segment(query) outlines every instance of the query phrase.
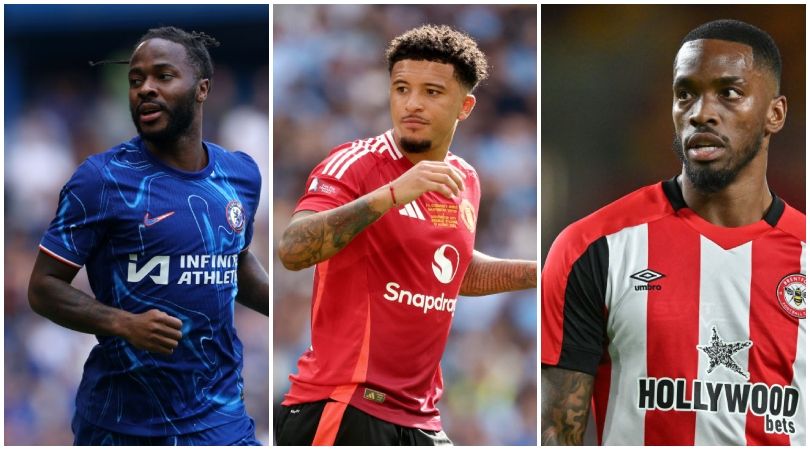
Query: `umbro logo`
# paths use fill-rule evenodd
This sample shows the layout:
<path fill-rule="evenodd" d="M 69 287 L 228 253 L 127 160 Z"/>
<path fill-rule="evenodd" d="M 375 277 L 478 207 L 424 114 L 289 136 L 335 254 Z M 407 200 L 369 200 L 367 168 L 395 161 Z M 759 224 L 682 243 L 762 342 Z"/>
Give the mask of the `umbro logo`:
<path fill-rule="evenodd" d="M 413 218 L 419 220 L 426 220 L 424 215 L 417 203 L 415 199 L 399 210 L 399 214 L 405 216 Z"/>
<path fill-rule="evenodd" d="M 636 291 L 640 291 L 645 290 L 645 291 L 654 290 L 661 290 L 662 286 L 658 285 L 649 284 L 664 277 L 665 275 L 657 272 L 650 269 L 645 269 L 630 275 L 630 278 L 645 283 L 645 284 L 633 286 Z"/>

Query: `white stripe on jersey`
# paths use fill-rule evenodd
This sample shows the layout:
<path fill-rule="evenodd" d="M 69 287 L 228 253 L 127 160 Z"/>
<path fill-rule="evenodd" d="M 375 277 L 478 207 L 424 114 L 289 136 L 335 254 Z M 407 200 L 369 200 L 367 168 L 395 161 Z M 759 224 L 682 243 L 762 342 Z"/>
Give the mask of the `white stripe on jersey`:
<path fill-rule="evenodd" d="M 640 270 L 647 269 L 648 241 L 648 230 L 647 223 L 633 227 L 627 228 L 606 237 L 609 249 L 616 249 L 620 251 L 609 251 L 609 264 L 606 294 L 606 303 L 609 313 L 607 328 L 609 344 L 608 349 L 611 360 L 611 383 L 603 434 L 603 445 L 644 445 L 644 411 L 637 407 L 637 381 L 624 381 L 621 375 L 635 374 L 643 378 L 647 373 L 646 359 L 647 351 L 647 291 L 635 291 L 627 281 L 631 275 Z M 634 249 L 631 253 L 625 249 Z M 630 316 L 634 320 L 626 320 Z"/>
<path fill-rule="evenodd" d="M 402 215 L 421 220 L 426 220 L 418 205 L 415 200 L 402 207 L 399 211 L 400 215 Z"/>
<path fill-rule="evenodd" d="M 351 146 L 337 152 L 330 160 L 324 168 L 320 174 L 327 174 L 327 173 L 335 162 L 340 160 L 346 153 L 354 149 L 354 146 Z"/>
<path fill-rule="evenodd" d="M 405 205 L 405 208 L 408 214 L 408 216 L 416 218 L 416 214 L 413 207 L 411 203 L 409 203 Z"/>
<path fill-rule="evenodd" d="M 420 220 L 425 220 L 425 217 L 422 212 L 415 200 L 412 203 L 417 216 Z"/>
<path fill-rule="evenodd" d="M 393 130 L 389 130 L 384 134 L 389 151 L 392 155 L 393 159 L 397 160 L 404 156 L 398 148 L 395 140 L 393 134 Z"/>
<path fill-rule="evenodd" d="M 802 398 L 798 405 L 798 409 L 794 417 L 794 422 L 796 425 L 796 434 L 790 436 L 790 441 L 791 445 L 799 445 L 804 446 L 806 442 L 806 399 Z M 804 396 L 806 385 L 806 363 L 804 357 L 797 357 L 794 362 L 793 369 L 793 379 L 791 385 L 799 390 Z M 797 348 L 797 355 L 806 355 L 806 318 L 799 321 Z M 800 273 L 806 274 L 806 244 L 803 241 L 800 262 Z"/>
<path fill-rule="evenodd" d="M 325 167 L 324 172 L 325 174 L 331 176 L 335 176 L 338 170 L 340 170 L 346 162 L 353 157 L 358 153 L 363 151 L 364 149 L 361 141 L 355 141 L 352 145 L 340 158 L 336 158 L 335 163 L 327 172 Z"/>
<path fill-rule="evenodd" d="M 718 335 L 723 341 L 748 341 L 750 336 L 749 321 L 740 321 L 738 317 L 749 317 L 752 256 L 752 246 L 751 241 L 727 251 L 702 235 L 700 241 L 700 290 L 699 321 L 699 345 L 710 345 L 712 337 L 712 327 L 716 327 Z M 695 437 L 695 445 L 746 445 L 746 414 L 733 414 L 699 410 L 696 414 Z M 723 366 L 718 366 L 709 374 L 709 359 L 703 351 L 698 350 L 697 378 L 714 383 L 743 383 L 747 381 L 744 377 Z M 749 349 L 744 349 L 731 356 L 744 371 L 748 372 L 748 361 Z"/>
<path fill-rule="evenodd" d="M 474 171 L 474 169 L 471 165 L 461 158 L 455 155 L 451 155 L 448 157 L 448 161 L 458 161 L 459 164 L 463 167 L 467 169 L 467 170 Z"/>
<path fill-rule="evenodd" d="M 361 145 L 362 150 L 357 152 L 354 156 L 345 163 L 335 177 L 338 179 L 340 179 L 347 169 L 355 162 L 360 158 L 365 155 L 371 152 L 371 149 L 365 141 Z"/>

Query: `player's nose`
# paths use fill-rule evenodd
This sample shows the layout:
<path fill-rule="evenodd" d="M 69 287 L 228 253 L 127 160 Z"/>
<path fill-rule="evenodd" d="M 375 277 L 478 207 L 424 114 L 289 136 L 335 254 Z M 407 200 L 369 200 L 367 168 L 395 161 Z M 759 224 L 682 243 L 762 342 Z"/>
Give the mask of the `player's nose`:
<path fill-rule="evenodd" d="M 411 93 L 411 94 L 407 96 L 405 103 L 405 107 L 408 112 L 418 111 L 423 109 L 422 101 L 419 96 L 415 93 Z"/>
<path fill-rule="evenodd" d="M 712 100 L 705 97 L 706 96 L 700 96 L 693 104 L 689 113 L 689 120 L 691 125 L 696 126 L 711 124 L 716 125 L 718 122 L 718 118 L 716 104 Z"/>
<path fill-rule="evenodd" d="M 144 81 L 139 87 L 137 91 L 137 95 L 142 98 L 153 97 L 157 95 L 157 91 L 156 90 L 154 81 L 151 77 L 147 77 Z"/>

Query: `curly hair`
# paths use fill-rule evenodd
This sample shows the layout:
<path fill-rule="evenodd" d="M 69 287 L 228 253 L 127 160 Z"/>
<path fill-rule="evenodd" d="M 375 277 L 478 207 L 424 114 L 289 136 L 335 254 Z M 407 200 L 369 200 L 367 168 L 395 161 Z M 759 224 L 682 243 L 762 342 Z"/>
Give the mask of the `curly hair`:
<path fill-rule="evenodd" d="M 211 79 L 213 75 L 213 65 L 211 57 L 208 51 L 208 47 L 218 47 L 220 44 L 216 39 L 202 32 L 193 31 L 189 32 L 172 26 L 166 26 L 162 27 L 149 29 L 138 41 L 135 48 L 146 40 L 157 38 L 175 42 L 185 47 L 189 62 L 196 68 L 198 79 Z"/>
<path fill-rule="evenodd" d="M 385 52 L 389 74 L 396 62 L 407 59 L 418 60 L 424 60 L 452 64 L 456 78 L 468 91 L 472 91 L 479 83 L 488 77 L 488 64 L 485 56 L 471 37 L 446 25 L 425 25 L 410 30 L 392 40 Z"/>

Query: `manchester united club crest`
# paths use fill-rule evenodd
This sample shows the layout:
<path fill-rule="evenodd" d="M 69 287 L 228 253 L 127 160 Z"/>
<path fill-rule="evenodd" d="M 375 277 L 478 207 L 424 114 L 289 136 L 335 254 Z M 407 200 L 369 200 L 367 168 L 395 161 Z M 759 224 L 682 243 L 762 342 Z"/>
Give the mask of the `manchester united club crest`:
<path fill-rule="evenodd" d="M 226 218 L 228 223 L 233 230 L 238 233 L 242 231 L 244 227 L 245 223 L 245 217 L 242 205 L 239 201 L 233 200 L 227 204 L 226 209 Z"/>
<path fill-rule="evenodd" d="M 797 273 L 788 275 L 782 278 L 776 289 L 776 293 L 777 299 L 780 305 L 787 314 L 800 319 L 804 319 L 806 314 L 806 275 Z"/>
<path fill-rule="evenodd" d="M 474 232 L 476 223 L 475 211 L 470 201 L 464 198 L 460 204 L 459 213 L 461 220 L 465 225 L 470 232 Z"/>

